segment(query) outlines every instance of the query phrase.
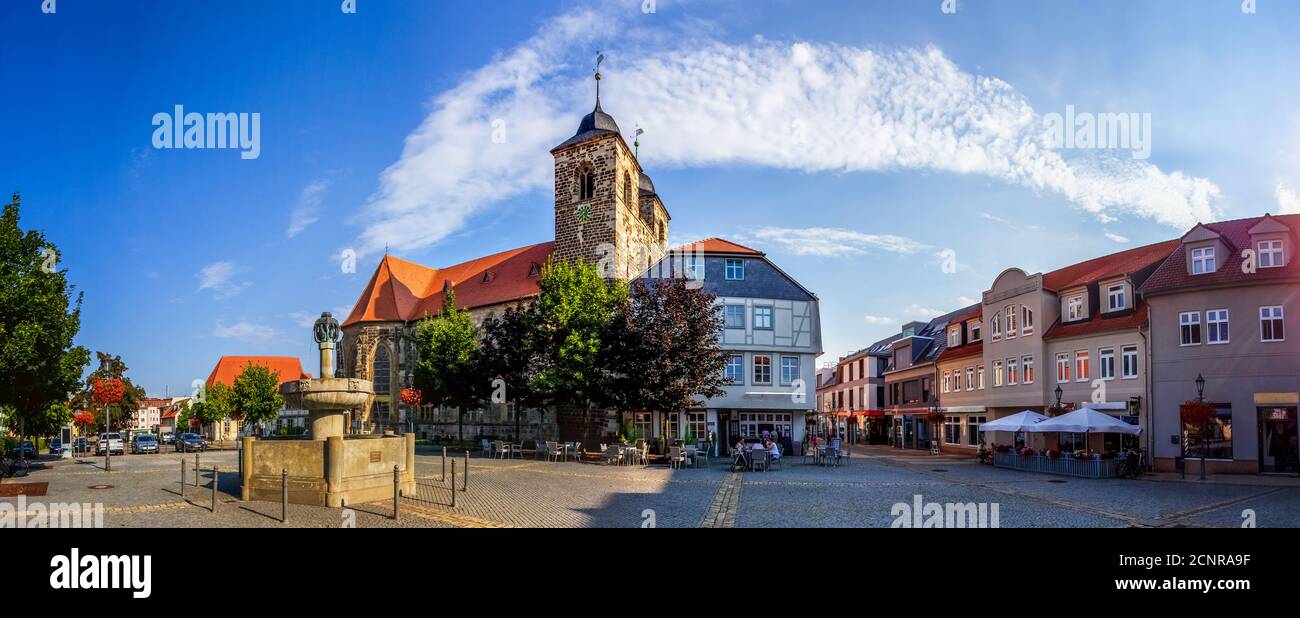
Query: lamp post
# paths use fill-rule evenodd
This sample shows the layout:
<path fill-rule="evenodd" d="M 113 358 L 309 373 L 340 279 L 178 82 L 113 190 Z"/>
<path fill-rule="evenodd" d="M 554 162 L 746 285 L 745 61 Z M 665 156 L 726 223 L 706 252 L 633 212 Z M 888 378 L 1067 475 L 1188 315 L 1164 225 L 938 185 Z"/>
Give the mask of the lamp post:
<path fill-rule="evenodd" d="M 1209 425 L 1209 421 L 1203 421 L 1198 433 L 1200 434 L 1201 442 L 1201 455 L 1200 478 L 1203 481 L 1207 479 L 1206 472 L 1206 452 L 1208 445 L 1206 432 L 1207 433 Z M 1202 374 L 1199 374 L 1195 382 L 1198 393 L 1197 403 L 1204 403 L 1203 393 L 1206 381 Z"/>

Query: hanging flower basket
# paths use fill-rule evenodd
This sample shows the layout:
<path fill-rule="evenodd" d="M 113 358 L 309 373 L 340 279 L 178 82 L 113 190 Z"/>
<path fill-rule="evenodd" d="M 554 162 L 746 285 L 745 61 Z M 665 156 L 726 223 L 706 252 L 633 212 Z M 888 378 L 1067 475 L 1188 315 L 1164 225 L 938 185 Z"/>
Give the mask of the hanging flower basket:
<path fill-rule="evenodd" d="M 91 425 L 96 421 L 93 413 L 88 411 L 82 411 L 76 413 L 74 416 L 74 424 L 82 426 Z"/>
<path fill-rule="evenodd" d="M 419 406 L 422 402 L 422 392 L 418 389 L 409 387 L 407 388 L 403 388 L 400 394 L 400 399 L 402 403 L 408 406 Z"/>
<path fill-rule="evenodd" d="M 95 380 L 92 387 L 94 401 L 101 405 L 107 405 L 119 403 L 123 399 L 124 391 L 123 383 L 120 378 L 109 378 Z"/>
<path fill-rule="evenodd" d="M 1050 417 L 1057 417 L 1065 414 L 1069 411 L 1066 407 L 1062 406 L 1050 406 L 1045 409 L 1045 416 Z"/>
<path fill-rule="evenodd" d="M 1189 400 L 1180 406 L 1180 412 L 1182 420 L 1185 424 L 1200 428 L 1208 424 L 1215 419 L 1216 413 L 1215 408 L 1211 405 L 1203 401 Z"/>

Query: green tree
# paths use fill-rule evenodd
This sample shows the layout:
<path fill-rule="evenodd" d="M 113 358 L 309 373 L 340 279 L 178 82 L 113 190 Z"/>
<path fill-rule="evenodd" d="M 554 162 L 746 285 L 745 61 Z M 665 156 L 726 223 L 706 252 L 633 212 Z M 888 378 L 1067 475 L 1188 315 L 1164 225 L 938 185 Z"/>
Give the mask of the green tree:
<path fill-rule="evenodd" d="M 590 434 L 592 412 L 609 402 L 610 373 L 603 357 L 605 341 L 614 320 L 628 299 L 627 284 L 617 280 L 605 280 L 593 265 L 579 259 L 573 261 L 549 260 L 539 281 L 540 295 L 536 303 L 536 319 L 534 334 L 537 339 L 538 365 L 530 386 L 540 399 L 559 406 L 570 405 L 582 409 L 584 434 Z"/>
<path fill-rule="evenodd" d="M 96 411 L 96 425 L 104 431 L 120 431 L 129 425 L 132 419 L 131 413 L 138 408 L 139 401 L 145 397 L 145 389 L 135 385 L 125 374 L 129 369 L 120 356 L 114 355 L 104 352 L 95 352 L 99 366 L 87 376 L 84 389 L 73 397 L 73 406 L 78 409 L 91 410 Z M 96 380 L 116 378 L 121 380 L 123 385 L 123 397 L 119 403 L 111 405 L 111 411 L 96 403 L 93 398 L 93 386 Z"/>
<path fill-rule="evenodd" d="M 190 427 L 190 423 L 195 417 L 189 400 L 184 400 L 179 403 L 176 418 L 175 432 L 180 433 L 187 432 Z"/>
<path fill-rule="evenodd" d="M 79 389 L 81 374 L 89 363 L 89 350 L 72 344 L 80 326 L 81 293 L 73 296 L 73 287 L 67 282 L 67 270 L 57 270 L 57 251 L 41 233 L 33 230 L 23 231 L 19 226 L 21 197 L 15 192 L 0 216 L 0 407 L 12 408 L 11 429 L 27 436 L 37 429 L 47 429 L 52 404 L 66 402 L 69 395 Z"/>
<path fill-rule="evenodd" d="M 463 423 L 466 412 L 482 402 L 489 384 L 479 372 L 479 354 L 478 333 L 469 312 L 456 307 L 454 290 L 447 289 L 441 312 L 436 316 L 426 316 L 417 326 L 415 336 L 418 359 L 414 372 L 414 383 L 422 392 L 424 401 L 429 404 L 454 406 L 458 409 L 458 437 L 463 438 Z"/>
<path fill-rule="evenodd" d="M 509 307 L 501 317 L 492 317 L 485 320 L 482 327 L 478 371 L 479 379 L 500 380 L 504 393 L 504 403 L 512 403 L 516 405 L 515 424 L 515 436 L 521 436 L 520 418 L 524 409 L 540 405 L 540 401 L 531 384 L 537 369 L 538 348 L 535 333 L 538 322 L 536 303 L 528 302 L 516 307 Z M 498 390 L 494 384 L 491 395 L 495 397 Z"/>
<path fill-rule="evenodd" d="M 623 305 L 609 330 L 602 355 L 610 374 L 608 392 L 610 406 L 624 412 L 678 412 L 701 405 L 703 399 L 724 395 L 726 354 L 717 345 L 723 330 L 721 307 L 713 294 L 688 286 L 685 279 L 674 278 L 659 280 L 637 280 L 631 287 L 631 300 Z"/>
<path fill-rule="evenodd" d="M 283 396 L 279 393 L 280 376 L 265 366 L 249 363 L 236 378 L 231 394 L 231 401 L 234 415 L 238 417 L 246 427 L 253 428 L 275 420 L 285 403 Z"/>
<path fill-rule="evenodd" d="M 202 394 L 202 400 L 195 403 L 191 408 L 193 415 L 203 424 L 210 424 L 220 422 L 231 416 L 234 411 L 232 388 L 220 382 L 215 382 L 205 388 Z"/>

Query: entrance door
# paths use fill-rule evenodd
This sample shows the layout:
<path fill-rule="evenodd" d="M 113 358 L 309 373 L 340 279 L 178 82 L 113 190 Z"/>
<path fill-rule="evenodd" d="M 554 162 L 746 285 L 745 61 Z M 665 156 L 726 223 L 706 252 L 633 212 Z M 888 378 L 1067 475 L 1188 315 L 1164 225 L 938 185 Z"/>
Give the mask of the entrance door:
<path fill-rule="evenodd" d="M 1261 472 L 1297 472 L 1297 454 L 1300 450 L 1297 446 L 1297 407 L 1270 407 L 1259 409 L 1261 434 L 1260 438 Z"/>

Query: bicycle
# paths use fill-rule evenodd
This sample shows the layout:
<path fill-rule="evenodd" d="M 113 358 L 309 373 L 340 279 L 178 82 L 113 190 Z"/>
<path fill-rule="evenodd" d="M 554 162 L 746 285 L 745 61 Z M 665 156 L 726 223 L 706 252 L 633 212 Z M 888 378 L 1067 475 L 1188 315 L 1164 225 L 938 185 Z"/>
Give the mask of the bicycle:
<path fill-rule="evenodd" d="M 1123 459 L 1118 463 L 1116 475 L 1119 478 L 1135 479 L 1143 474 L 1140 462 L 1140 456 L 1134 451 L 1129 451 Z"/>
<path fill-rule="evenodd" d="M 27 476 L 30 470 L 30 465 L 26 458 L 21 456 L 15 459 L 5 457 L 0 457 L 0 477 L 11 477 L 21 476 Z"/>

